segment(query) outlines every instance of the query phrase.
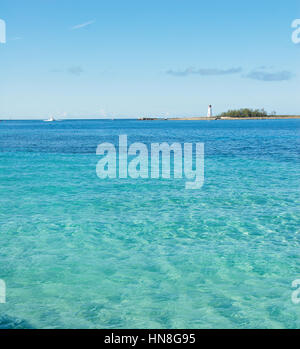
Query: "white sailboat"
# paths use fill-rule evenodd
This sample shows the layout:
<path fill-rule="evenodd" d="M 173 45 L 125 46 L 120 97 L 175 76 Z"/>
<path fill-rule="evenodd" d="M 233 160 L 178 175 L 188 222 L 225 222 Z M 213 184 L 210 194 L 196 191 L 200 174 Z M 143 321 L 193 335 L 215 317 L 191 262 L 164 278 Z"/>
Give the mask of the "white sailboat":
<path fill-rule="evenodd" d="M 52 122 L 56 121 L 52 115 L 49 119 L 43 121 L 46 122 Z"/>

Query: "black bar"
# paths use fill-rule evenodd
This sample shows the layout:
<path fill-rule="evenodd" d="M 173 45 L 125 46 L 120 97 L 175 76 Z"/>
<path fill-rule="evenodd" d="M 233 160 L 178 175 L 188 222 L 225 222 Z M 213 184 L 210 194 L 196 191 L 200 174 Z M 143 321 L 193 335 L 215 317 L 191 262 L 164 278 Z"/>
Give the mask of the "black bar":
<path fill-rule="evenodd" d="M 197 347 L 204 345 L 204 343 L 210 343 L 209 347 L 213 345 L 223 346 L 226 343 L 242 346 L 256 346 L 265 341 L 269 342 L 273 341 L 280 345 L 287 346 L 290 340 L 294 342 L 296 338 L 300 336 L 300 331 L 294 330 L 189 330 L 136 330 L 132 329 L 126 330 L 119 330 L 114 330 L 0 330 L 0 338 L 4 338 L 9 339 L 9 343 L 17 342 L 23 344 L 27 342 L 39 342 L 42 344 L 52 344 L 60 343 L 64 338 L 77 344 L 86 345 L 88 339 L 92 339 L 96 346 L 108 346 L 117 345 L 129 348 L 163 345 L 169 346 L 174 345 L 178 346 L 187 345 Z"/>

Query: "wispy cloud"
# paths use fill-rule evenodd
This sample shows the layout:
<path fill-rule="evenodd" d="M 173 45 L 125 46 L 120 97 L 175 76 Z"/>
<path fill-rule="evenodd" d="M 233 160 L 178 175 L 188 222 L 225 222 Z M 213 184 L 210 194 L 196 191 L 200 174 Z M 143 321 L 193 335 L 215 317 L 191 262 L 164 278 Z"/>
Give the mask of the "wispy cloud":
<path fill-rule="evenodd" d="M 50 72 L 53 73 L 60 73 L 64 71 L 61 69 L 53 68 L 55 69 L 50 69 Z"/>
<path fill-rule="evenodd" d="M 90 21 L 76 25 L 72 27 L 71 26 L 71 30 L 76 30 L 82 28 L 83 28 L 92 24 L 95 23 L 95 20 L 92 20 Z"/>
<path fill-rule="evenodd" d="M 79 76 L 80 75 L 84 72 L 84 69 L 80 66 L 72 66 L 67 69 L 61 69 L 55 68 L 50 70 L 51 73 L 68 73 L 70 74 Z"/>
<path fill-rule="evenodd" d="M 70 67 L 68 70 L 69 73 L 75 75 L 79 75 L 83 73 L 84 71 L 82 67 L 80 66 L 72 66 L 74 67 Z"/>
<path fill-rule="evenodd" d="M 246 75 L 246 78 L 262 81 L 270 82 L 275 81 L 285 81 L 289 80 L 293 78 L 293 73 L 292 73 L 289 71 L 288 71 L 268 72 L 261 69 L 259 70 L 255 70 Z"/>
<path fill-rule="evenodd" d="M 23 38 L 21 37 L 14 37 L 9 40 L 11 41 L 15 41 L 20 40 Z"/>
<path fill-rule="evenodd" d="M 226 69 L 208 68 L 210 69 L 196 69 L 192 67 L 190 67 L 180 71 L 181 70 L 176 71 L 172 70 L 168 70 L 166 73 L 170 75 L 182 77 L 184 76 L 193 75 L 210 76 L 227 75 L 234 74 L 242 72 L 242 68 L 241 67 Z"/>

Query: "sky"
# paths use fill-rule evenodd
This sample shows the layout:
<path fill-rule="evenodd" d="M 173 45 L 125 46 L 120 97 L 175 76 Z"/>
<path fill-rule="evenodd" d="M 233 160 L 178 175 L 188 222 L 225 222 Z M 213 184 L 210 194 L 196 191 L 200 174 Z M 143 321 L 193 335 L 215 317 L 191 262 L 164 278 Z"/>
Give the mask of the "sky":
<path fill-rule="evenodd" d="M 6 43 L 0 43 L 0 118 L 23 118 L 38 119 L 51 116 L 73 118 L 123 118 L 157 116 L 169 117 L 184 116 L 206 116 L 208 104 L 212 104 L 214 115 L 230 109 L 246 107 L 253 108 L 264 108 L 269 112 L 275 111 L 279 114 L 300 114 L 299 96 L 300 92 L 300 45 L 292 41 L 292 35 L 296 28 L 292 28 L 293 21 L 300 18 L 300 0 L 254 0 L 250 1 L 230 0 L 78 0 L 0 0 L 0 17 L 6 24 Z"/>

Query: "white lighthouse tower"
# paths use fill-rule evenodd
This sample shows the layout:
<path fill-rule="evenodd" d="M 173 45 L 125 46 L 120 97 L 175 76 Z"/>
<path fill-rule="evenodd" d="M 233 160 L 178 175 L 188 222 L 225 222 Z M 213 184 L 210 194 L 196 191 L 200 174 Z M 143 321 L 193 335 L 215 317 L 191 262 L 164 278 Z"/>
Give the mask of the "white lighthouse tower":
<path fill-rule="evenodd" d="M 212 105 L 209 105 L 208 108 L 208 112 L 207 117 L 212 117 L 213 116 L 212 111 Z"/>

